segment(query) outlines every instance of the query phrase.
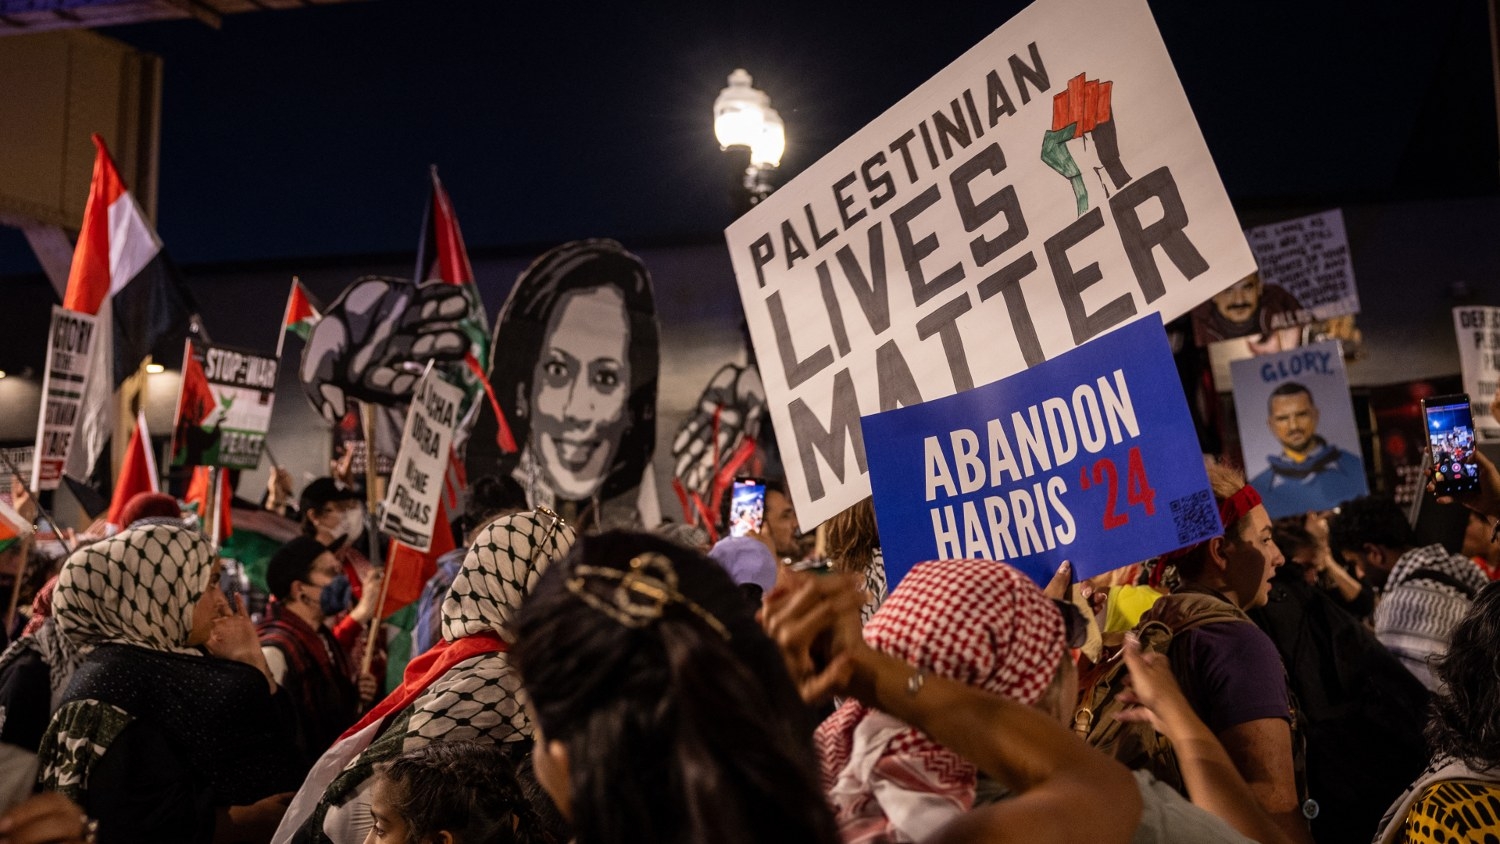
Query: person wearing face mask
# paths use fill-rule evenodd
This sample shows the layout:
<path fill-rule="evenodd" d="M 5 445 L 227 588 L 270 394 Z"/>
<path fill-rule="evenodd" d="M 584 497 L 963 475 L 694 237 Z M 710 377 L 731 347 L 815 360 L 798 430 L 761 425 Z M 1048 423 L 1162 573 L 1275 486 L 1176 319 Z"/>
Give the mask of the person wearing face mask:
<path fill-rule="evenodd" d="M 373 700 L 379 685 L 376 677 L 367 673 L 354 680 L 353 660 L 358 656 L 348 652 L 327 626 L 320 594 L 343 571 L 333 554 L 317 540 L 300 536 L 280 548 L 270 559 L 266 576 L 272 597 L 267 616 L 257 627 L 261 648 L 274 681 L 288 688 L 297 704 L 298 748 L 308 768 L 355 719 L 359 711 Z M 357 629 L 358 625 L 347 617 L 344 623 Z"/>
<path fill-rule="evenodd" d="M 303 536 L 321 544 L 333 554 L 342 572 L 320 591 L 321 609 L 325 616 L 334 619 L 333 635 L 350 654 L 363 654 L 365 632 L 377 612 L 382 574 L 355 545 L 364 535 L 365 513 L 360 492 L 329 477 L 314 479 L 303 489 L 299 501 Z M 384 677 L 387 663 L 387 640 L 377 625 L 375 633 L 379 636 L 369 671 L 376 678 Z"/>

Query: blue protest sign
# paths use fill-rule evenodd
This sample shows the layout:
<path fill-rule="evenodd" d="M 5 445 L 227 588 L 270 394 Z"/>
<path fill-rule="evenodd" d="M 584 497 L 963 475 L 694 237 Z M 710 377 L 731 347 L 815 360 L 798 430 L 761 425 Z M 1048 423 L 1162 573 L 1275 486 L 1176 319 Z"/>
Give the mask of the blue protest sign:
<path fill-rule="evenodd" d="M 1198 542 L 1223 532 L 1188 410 L 1159 315 L 1152 314 L 1013 376 L 957 395 L 862 418 L 878 526 L 889 579 L 893 586 L 913 565 L 924 560 L 961 557 L 1005 560 L 1043 585 L 1063 560 L 1070 560 L 1080 580 Z"/>

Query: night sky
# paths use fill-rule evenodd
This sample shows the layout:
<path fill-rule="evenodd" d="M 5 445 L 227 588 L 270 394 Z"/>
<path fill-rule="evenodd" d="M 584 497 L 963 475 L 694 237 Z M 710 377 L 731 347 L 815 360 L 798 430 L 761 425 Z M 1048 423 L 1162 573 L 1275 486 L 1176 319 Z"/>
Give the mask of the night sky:
<path fill-rule="evenodd" d="M 772 99 L 788 126 L 787 174 L 799 172 L 1021 9 L 1019 2 L 738 3 L 504 3 L 491 0 L 371 0 L 334 6 L 228 16 L 221 31 L 186 21 L 108 29 L 104 33 L 165 58 L 158 230 L 177 261 L 186 265 L 348 255 L 409 253 L 414 249 L 429 163 L 438 163 L 474 252 L 518 252 L 584 236 L 613 236 L 629 244 L 710 241 L 729 223 L 728 174 L 711 132 L 710 105 L 730 70 L 743 65 Z M 1498 192 L 1495 106 L 1484 1 L 1207 3 L 1153 2 L 1160 27 L 1231 196 L 1245 217 L 1353 203 L 1492 194 Z M 0 274 L 33 273 L 38 268 L 18 232 L 0 231 Z"/>

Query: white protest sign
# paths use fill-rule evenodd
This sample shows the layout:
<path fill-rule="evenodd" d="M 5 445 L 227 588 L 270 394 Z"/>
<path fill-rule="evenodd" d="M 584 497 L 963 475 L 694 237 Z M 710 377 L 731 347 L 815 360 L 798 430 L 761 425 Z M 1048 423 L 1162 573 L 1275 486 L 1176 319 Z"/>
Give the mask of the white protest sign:
<path fill-rule="evenodd" d="M 1292 295 L 1312 315 L 1301 323 L 1358 313 L 1360 308 L 1343 216 L 1340 208 L 1247 230 L 1246 236 L 1256 260 L 1262 282 L 1267 285 L 1278 285 Z M 1271 326 L 1272 330 L 1293 324 Z"/>
<path fill-rule="evenodd" d="M 398 541 L 419 551 L 428 551 L 431 546 L 433 529 L 448 463 L 448 457 L 463 391 L 445 382 L 429 363 L 413 395 L 386 497 L 383 503 L 380 528 Z"/>
<path fill-rule="evenodd" d="M 729 227 L 726 236 L 799 519 L 805 526 L 821 522 L 871 493 L 859 417 L 953 394 L 1012 375 L 1152 311 L 1172 320 L 1256 268 L 1145 0 L 1039 0 Z"/>
<path fill-rule="evenodd" d="M 60 483 L 81 413 L 85 382 L 90 371 L 92 354 L 98 335 L 96 317 L 53 305 L 42 391 L 41 411 L 38 424 L 31 484 L 33 490 L 55 490 Z"/>
<path fill-rule="evenodd" d="M 18 476 L 24 486 L 29 484 L 32 478 L 35 449 L 33 445 L 8 448 L 0 448 L 0 455 L 5 456 L 0 462 L 0 501 L 8 505 L 12 504 L 12 479 Z M 11 473 L 11 466 L 15 466 L 16 474 Z"/>
<path fill-rule="evenodd" d="M 1500 378 L 1500 307 L 1475 306 L 1454 308 L 1453 314 L 1460 357 L 1463 384 L 1473 407 L 1473 419 L 1477 438 L 1482 442 L 1500 442 L 1500 423 L 1489 412 Z"/>

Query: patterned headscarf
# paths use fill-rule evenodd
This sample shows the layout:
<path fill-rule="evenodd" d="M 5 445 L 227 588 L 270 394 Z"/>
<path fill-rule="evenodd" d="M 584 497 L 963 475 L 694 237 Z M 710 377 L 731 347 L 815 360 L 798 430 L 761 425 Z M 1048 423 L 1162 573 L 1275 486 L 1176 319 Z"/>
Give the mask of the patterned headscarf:
<path fill-rule="evenodd" d="M 199 651 L 187 646 L 196 603 L 209 587 L 214 555 L 211 545 L 199 535 L 181 527 L 159 524 L 130 529 L 74 552 L 63 564 L 53 598 L 53 611 L 59 630 L 85 652 L 102 643 L 122 643 L 160 651 L 193 654 Z"/>
<path fill-rule="evenodd" d="M 864 638 L 873 647 L 922 669 L 1028 705 L 1035 705 L 1052 682 L 1067 642 L 1062 614 L 1023 573 L 1005 564 L 986 560 L 944 560 L 914 566 L 864 628 Z M 818 728 L 815 737 L 822 760 L 824 784 L 835 806 L 845 843 L 889 837 L 899 841 L 920 840 L 952 817 L 973 807 L 977 771 L 971 764 L 914 728 L 849 699 Z M 885 781 L 877 797 L 876 780 Z"/>
<path fill-rule="evenodd" d="M 382 732 L 326 786 L 307 826 L 319 830 L 329 808 L 342 805 L 373 773 L 374 765 L 434 741 L 481 740 L 501 743 L 531 739 L 531 725 L 520 697 L 521 680 L 504 651 L 484 653 L 459 662 L 434 681 L 408 707 L 396 714 Z M 537 512 L 523 512 L 496 519 L 481 530 L 465 557 L 442 608 L 442 634 L 448 642 L 483 633 L 497 634 L 510 641 L 509 620 L 548 566 L 566 554 L 576 538 L 572 527 Z"/>
<path fill-rule="evenodd" d="M 449 641 L 484 632 L 496 632 L 509 643 L 514 640 L 508 628 L 513 614 L 551 561 L 561 558 L 574 543 L 574 529 L 559 520 L 534 512 L 522 512 L 494 520 L 482 529 L 467 553 L 441 608 L 443 638 Z"/>

